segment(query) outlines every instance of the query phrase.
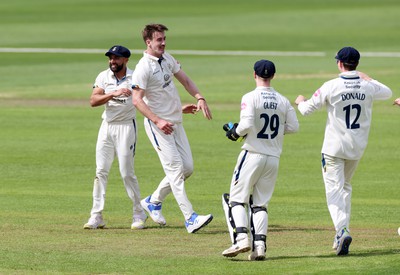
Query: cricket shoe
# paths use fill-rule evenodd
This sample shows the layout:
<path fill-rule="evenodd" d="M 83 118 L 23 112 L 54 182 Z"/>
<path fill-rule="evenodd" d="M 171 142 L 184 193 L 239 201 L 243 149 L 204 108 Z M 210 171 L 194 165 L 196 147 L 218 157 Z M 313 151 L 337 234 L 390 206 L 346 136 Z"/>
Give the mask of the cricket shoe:
<path fill-rule="evenodd" d="M 211 214 L 205 215 L 199 215 L 194 212 L 189 219 L 185 221 L 185 225 L 188 232 L 189 233 L 193 233 L 197 232 L 200 229 L 205 226 L 212 221 L 213 217 Z"/>
<path fill-rule="evenodd" d="M 338 256 L 343 255 L 347 255 L 349 252 L 349 247 L 352 241 L 352 238 L 346 228 L 343 228 L 340 232 L 336 237 L 337 241 L 337 246 L 336 253 Z"/>
<path fill-rule="evenodd" d="M 147 219 L 147 215 L 143 212 L 142 211 L 141 215 L 135 216 L 133 217 L 133 221 L 131 225 L 131 228 L 132 230 L 143 229 L 145 228 L 145 223 Z"/>
<path fill-rule="evenodd" d="M 251 250 L 250 243 L 249 245 L 249 240 L 247 234 L 246 235 L 246 236 L 240 240 L 238 241 L 229 248 L 223 251 L 222 254 L 223 256 L 228 257 L 236 257 L 238 254 L 246 252 Z M 238 234 L 238 238 L 240 238 L 239 235 L 241 234 Z"/>
<path fill-rule="evenodd" d="M 141 201 L 141 205 L 146 212 L 147 212 L 154 222 L 159 224 L 162 226 L 166 225 L 166 221 L 162 214 L 161 210 L 162 206 L 162 203 L 156 203 L 158 204 L 152 203 L 150 202 L 151 196 L 148 196 L 148 197 L 142 200 Z"/>
<path fill-rule="evenodd" d="M 266 259 L 266 250 L 265 243 L 262 241 L 256 241 L 255 243 L 255 247 L 254 249 L 248 257 L 249 260 L 252 261 L 262 261 Z"/>
<path fill-rule="evenodd" d="M 83 229 L 98 229 L 96 228 L 103 229 L 105 226 L 105 224 L 101 215 L 97 215 L 95 216 L 91 216 L 86 224 L 85 223 Z"/>
<path fill-rule="evenodd" d="M 337 249 L 338 245 L 337 239 L 336 238 L 336 234 L 333 241 L 332 249 L 335 250 Z"/>

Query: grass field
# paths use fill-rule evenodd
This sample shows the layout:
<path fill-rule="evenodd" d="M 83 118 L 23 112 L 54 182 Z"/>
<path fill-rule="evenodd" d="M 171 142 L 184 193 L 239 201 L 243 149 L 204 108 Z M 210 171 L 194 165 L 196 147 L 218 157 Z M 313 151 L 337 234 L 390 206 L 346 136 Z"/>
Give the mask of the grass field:
<path fill-rule="evenodd" d="M 255 61 L 262 58 L 273 60 L 277 67 L 277 74 L 272 86 L 293 101 L 299 93 L 309 96 L 325 81 L 336 76 L 335 52 L 342 47 L 352 45 L 362 53 L 359 69 L 391 87 L 394 93 L 393 99 L 399 97 L 400 53 L 400 3 L 396 0 L 317 1 L 311 0 L 251 1 L 146 1 L 40 0 L 36 1 L 19 0 L 0 3 L 0 59 L 0 274 L 304 274 L 400 274 L 400 236 L 396 233 L 400 223 L 399 163 L 400 108 L 391 105 L 392 101 L 376 102 L 368 147 L 353 180 L 352 231 L 353 240 L 348 257 L 337 257 L 331 248 L 334 232 L 325 201 L 324 188 L 320 171 L 320 155 L 326 115 L 324 110 L 306 118 L 298 115 L 301 130 L 298 134 L 286 136 L 277 184 L 269 209 L 268 260 L 264 262 L 248 262 L 244 254 L 228 260 L 220 255 L 230 244 L 220 199 L 221 194 L 229 190 L 229 182 L 241 145 L 227 140 L 222 130 L 223 123 L 238 120 L 241 95 L 255 88 L 251 70 Z M 167 48 L 171 50 L 188 50 L 290 52 L 319 52 L 320 56 L 287 56 L 276 54 L 230 55 L 175 55 L 206 97 L 213 113 L 213 121 L 207 121 L 199 115 L 185 117 L 185 127 L 191 143 L 196 170 L 186 185 L 187 193 L 197 212 L 214 214 L 214 221 L 196 234 L 188 235 L 183 224 L 183 218 L 173 197 L 169 196 L 162 207 L 169 226 L 161 229 L 149 220 L 147 230 L 131 231 L 131 204 L 126 194 L 115 162 L 111 171 L 104 215 L 108 229 L 85 231 L 82 227 L 87 220 L 92 203 L 92 185 L 95 169 L 95 144 L 103 108 L 90 108 L 89 103 L 92 83 L 99 72 L 108 66 L 104 54 L 12 53 L 1 50 L 7 48 L 107 49 L 114 44 L 122 44 L 134 50 L 145 49 L 140 34 L 141 27 L 150 22 L 161 22 L 169 27 Z M 138 113 L 139 137 L 135 166 L 143 197 L 152 192 L 163 175 L 158 159 L 144 132 L 142 116 Z M 391 53 L 391 57 L 363 56 L 363 53 Z M 133 68 L 140 55 L 135 53 L 128 64 Z M 183 102 L 193 102 L 181 88 Z"/>

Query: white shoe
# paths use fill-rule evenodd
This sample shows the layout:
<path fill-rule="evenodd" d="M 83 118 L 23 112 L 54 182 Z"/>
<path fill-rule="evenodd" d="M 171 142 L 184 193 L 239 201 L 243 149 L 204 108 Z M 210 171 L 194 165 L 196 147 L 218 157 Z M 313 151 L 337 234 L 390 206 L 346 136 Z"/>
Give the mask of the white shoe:
<path fill-rule="evenodd" d="M 143 212 L 142 214 L 136 217 L 134 215 L 133 222 L 131 225 L 131 229 L 133 230 L 140 229 L 144 229 L 145 227 L 145 223 L 147 219 L 147 215 Z"/>
<path fill-rule="evenodd" d="M 89 222 L 85 224 L 83 228 L 86 229 L 98 229 L 96 228 L 103 229 L 105 226 L 105 224 L 101 215 L 96 215 L 98 216 L 91 216 L 88 221 Z"/>
<path fill-rule="evenodd" d="M 151 196 L 148 196 L 148 197 L 142 200 L 141 201 L 141 205 L 146 212 L 147 212 L 154 222 L 155 222 L 163 226 L 166 225 L 166 221 L 162 214 L 161 209 L 162 205 L 161 203 L 155 204 L 150 202 Z"/>
<path fill-rule="evenodd" d="M 239 241 L 237 241 L 237 243 L 232 245 L 231 247 L 227 249 L 222 252 L 222 255 L 226 257 L 236 257 L 238 254 L 246 252 L 251 250 L 248 237 L 246 236 L 247 237 Z"/>
<path fill-rule="evenodd" d="M 332 249 L 335 250 L 337 249 L 338 243 L 336 239 L 336 234 L 333 242 Z"/>
<path fill-rule="evenodd" d="M 252 261 L 261 261 L 265 260 L 266 256 L 266 248 L 264 242 L 257 243 L 258 241 L 255 244 L 255 248 L 248 257 L 249 260 Z"/>
<path fill-rule="evenodd" d="M 200 229 L 205 226 L 212 221 L 213 217 L 211 214 L 203 216 L 204 215 L 199 215 L 195 213 L 193 213 L 191 217 L 191 218 L 186 221 L 185 220 L 185 225 L 188 232 L 189 233 L 194 233 L 198 231 Z"/>
<path fill-rule="evenodd" d="M 336 254 L 339 256 L 343 255 L 347 255 L 349 252 L 349 247 L 352 241 L 352 237 L 350 236 L 349 231 L 345 228 L 343 228 L 337 235 L 336 240 L 337 238 L 337 245 Z"/>

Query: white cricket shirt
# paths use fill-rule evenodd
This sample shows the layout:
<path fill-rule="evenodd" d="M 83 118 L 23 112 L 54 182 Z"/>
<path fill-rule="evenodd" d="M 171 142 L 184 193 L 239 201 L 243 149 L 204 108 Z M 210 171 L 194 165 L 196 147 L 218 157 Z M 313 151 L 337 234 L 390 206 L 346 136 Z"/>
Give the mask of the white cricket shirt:
<path fill-rule="evenodd" d="M 132 83 L 145 91 L 145 95 L 143 99 L 153 113 L 163 119 L 176 123 L 182 122 L 182 106 L 178 91 L 173 81 L 174 74 L 180 71 L 181 67 L 179 63 L 168 53 L 164 52 L 162 59 L 155 57 L 144 52 L 143 56 L 139 61 L 132 76 Z"/>
<path fill-rule="evenodd" d="M 246 94 L 242 97 L 241 106 L 240 121 L 237 127 L 236 132 L 241 136 L 247 135 L 242 149 L 247 150 L 251 152 L 280 157 L 282 151 L 284 134 L 297 132 L 299 127 L 295 109 L 291 105 L 288 99 L 276 91 L 271 87 L 260 87 Z"/>
<path fill-rule="evenodd" d="M 132 102 L 132 97 L 121 96 L 115 97 L 107 102 L 105 105 L 105 109 L 102 115 L 102 119 L 110 123 L 115 122 L 131 122 L 136 116 L 136 109 Z M 105 92 L 107 94 L 119 89 L 120 88 L 127 88 L 131 90 L 132 82 L 131 80 L 133 71 L 127 68 L 126 75 L 124 78 L 118 81 L 113 72 L 109 69 L 102 72 L 98 75 L 93 86 L 94 88 L 97 87 L 102 88 Z"/>
<path fill-rule="evenodd" d="M 392 95 L 392 91 L 386 86 L 375 80 L 369 81 L 364 80 L 358 76 L 357 71 L 349 71 L 339 74 L 339 77 L 326 82 L 317 90 L 309 100 L 300 103 L 298 106 L 299 111 L 304 115 L 310 114 L 323 106 L 326 106 L 328 115 L 326 123 L 324 142 L 322 148 L 322 153 L 332 156 L 345 159 L 356 160 L 361 158 L 367 145 L 371 122 L 373 101 L 389 99 Z"/>

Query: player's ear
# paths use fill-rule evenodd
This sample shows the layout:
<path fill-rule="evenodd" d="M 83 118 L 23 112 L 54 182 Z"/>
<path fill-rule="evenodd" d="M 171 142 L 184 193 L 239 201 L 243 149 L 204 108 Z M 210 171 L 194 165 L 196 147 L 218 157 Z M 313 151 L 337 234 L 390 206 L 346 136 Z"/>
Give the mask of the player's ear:
<path fill-rule="evenodd" d="M 149 46 L 151 42 L 151 39 L 146 39 L 145 42 L 146 46 Z"/>

